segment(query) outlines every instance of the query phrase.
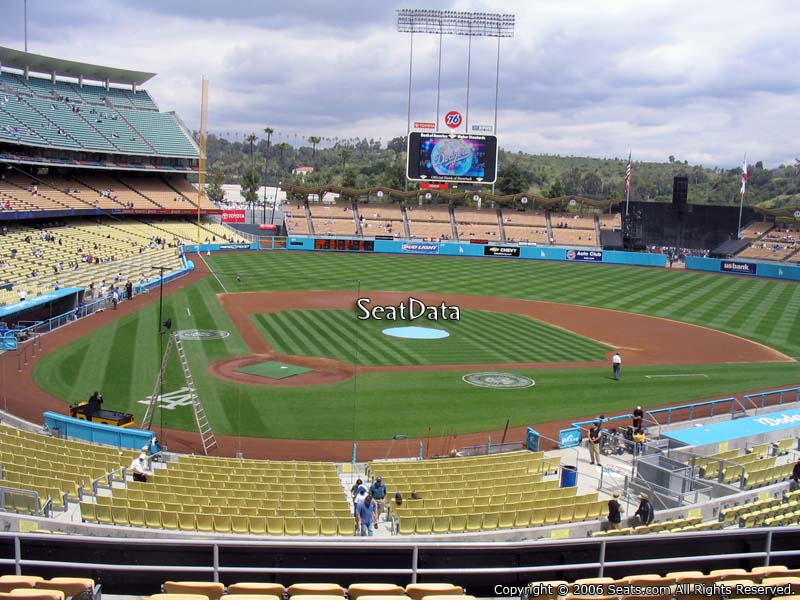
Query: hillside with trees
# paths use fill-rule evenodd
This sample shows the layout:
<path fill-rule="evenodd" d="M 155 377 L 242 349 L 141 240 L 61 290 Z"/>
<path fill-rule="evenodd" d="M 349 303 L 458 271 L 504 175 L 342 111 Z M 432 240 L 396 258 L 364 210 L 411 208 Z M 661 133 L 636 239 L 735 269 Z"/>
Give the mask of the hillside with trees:
<path fill-rule="evenodd" d="M 382 186 L 404 189 L 406 141 L 404 137 L 394 138 L 384 145 L 378 140 L 354 138 L 343 140 L 310 136 L 304 145 L 293 146 L 285 142 L 272 144 L 270 128 L 266 128 L 261 136 L 251 135 L 243 141 L 232 141 L 210 134 L 207 142 L 210 183 L 237 183 L 243 185 L 244 197 L 253 196 L 257 187 L 264 184 L 291 183 L 312 186 L 331 184 L 354 188 Z M 499 170 L 496 192 L 505 194 L 526 192 L 551 197 L 577 195 L 597 200 L 624 199 L 624 177 L 627 157 L 599 159 L 595 158 L 551 155 L 534 155 L 500 149 Z M 662 202 L 671 202 L 673 176 L 686 175 L 689 179 L 689 202 L 697 204 L 738 204 L 741 175 L 740 166 L 731 169 L 707 168 L 669 156 L 664 163 L 633 161 L 631 184 L 631 200 Z M 770 208 L 800 208 L 800 159 L 793 164 L 767 169 L 759 160 L 748 166 L 749 178 L 745 203 Z M 292 175 L 292 169 L 309 165 L 315 170 L 304 177 Z"/>

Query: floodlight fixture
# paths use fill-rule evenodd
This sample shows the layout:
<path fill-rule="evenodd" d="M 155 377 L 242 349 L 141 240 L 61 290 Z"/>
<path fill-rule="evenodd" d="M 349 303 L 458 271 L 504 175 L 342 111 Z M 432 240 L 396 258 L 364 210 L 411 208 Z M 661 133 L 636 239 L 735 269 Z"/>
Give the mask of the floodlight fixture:
<path fill-rule="evenodd" d="M 419 33 L 457 35 L 476 37 L 502 37 L 509 38 L 514 37 L 515 21 L 515 15 L 508 13 L 485 13 L 461 11 L 447 11 L 423 9 L 398 9 L 397 14 L 397 31 L 403 33 Z"/>

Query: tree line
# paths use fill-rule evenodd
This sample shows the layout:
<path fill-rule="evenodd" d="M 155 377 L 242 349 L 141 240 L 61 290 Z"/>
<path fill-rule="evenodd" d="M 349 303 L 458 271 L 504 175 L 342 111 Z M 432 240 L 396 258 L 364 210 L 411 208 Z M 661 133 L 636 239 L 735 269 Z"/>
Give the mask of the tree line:
<path fill-rule="evenodd" d="M 380 186 L 403 189 L 405 184 L 406 137 L 396 137 L 384 144 L 379 140 L 363 138 L 335 140 L 314 136 L 295 146 L 285 142 L 272 144 L 273 128 L 266 127 L 259 135 L 253 134 L 241 141 L 233 141 L 211 134 L 207 138 L 208 195 L 213 200 L 222 198 L 221 184 L 240 184 L 246 201 L 255 201 L 258 188 L 266 184 L 272 186 L 284 183 L 313 187 L 329 184 L 350 188 L 362 188 Z M 502 194 L 529 193 L 553 198 L 568 195 L 575 195 L 597 200 L 625 200 L 624 180 L 627 158 L 597 158 L 551 155 L 537 155 L 500 149 L 498 159 L 499 168 L 496 192 Z M 689 179 L 689 202 L 697 204 L 738 204 L 742 168 L 722 169 L 691 165 L 671 155 L 663 162 L 633 162 L 630 191 L 632 201 L 671 202 L 673 177 L 685 174 Z M 767 169 L 760 160 L 750 165 L 745 203 L 769 208 L 800 207 L 800 159 L 793 164 Z M 303 166 L 313 167 L 313 171 L 303 176 L 292 174 L 293 170 Z"/>

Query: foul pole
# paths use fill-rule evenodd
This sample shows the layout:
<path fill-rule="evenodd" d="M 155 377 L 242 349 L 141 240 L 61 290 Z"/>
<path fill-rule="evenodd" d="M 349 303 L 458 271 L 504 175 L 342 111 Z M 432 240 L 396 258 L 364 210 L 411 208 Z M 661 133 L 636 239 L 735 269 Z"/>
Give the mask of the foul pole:
<path fill-rule="evenodd" d="M 208 80 L 203 76 L 201 88 L 200 140 L 199 138 L 200 152 L 198 175 L 197 218 L 196 241 L 198 248 L 198 252 L 201 236 L 200 230 L 201 212 L 201 205 L 206 194 L 205 185 L 206 165 L 207 151 L 206 153 L 207 141 L 207 114 L 208 92 Z"/>

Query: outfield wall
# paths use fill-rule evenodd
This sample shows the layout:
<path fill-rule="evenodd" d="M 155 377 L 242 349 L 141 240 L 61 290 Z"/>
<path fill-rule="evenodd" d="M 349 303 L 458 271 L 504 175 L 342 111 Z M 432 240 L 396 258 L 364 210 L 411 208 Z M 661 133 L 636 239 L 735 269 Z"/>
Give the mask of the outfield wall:
<path fill-rule="evenodd" d="M 694 257 L 686 257 L 686 269 L 708 272 L 751 276 L 785 280 L 790 281 L 800 281 L 800 265 L 796 265 L 729 259 L 717 259 Z"/>
<path fill-rule="evenodd" d="M 431 242 L 412 240 L 368 240 L 335 238 L 289 237 L 286 248 L 290 250 L 332 252 L 354 252 L 384 254 L 402 254 L 483 257 L 510 260 L 520 259 L 611 264 L 659 267 L 666 267 L 667 255 L 604 250 L 585 248 L 551 247 L 504 244 L 483 244 L 451 241 Z M 338 248 L 320 248 L 319 245 L 342 246 Z M 349 241 L 352 249 L 346 248 Z M 371 245 L 373 249 L 366 249 Z"/>

